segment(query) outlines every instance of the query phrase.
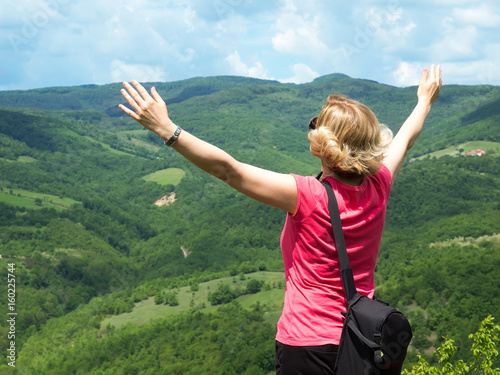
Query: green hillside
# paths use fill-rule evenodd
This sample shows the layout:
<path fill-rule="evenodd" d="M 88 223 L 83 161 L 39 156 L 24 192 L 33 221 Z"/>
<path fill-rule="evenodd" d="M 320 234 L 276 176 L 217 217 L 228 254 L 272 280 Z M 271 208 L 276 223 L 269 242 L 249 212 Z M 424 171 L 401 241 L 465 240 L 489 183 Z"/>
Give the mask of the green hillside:
<path fill-rule="evenodd" d="M 253 293 L 241 295 L 233 298 L 245 308 L 250 308 L 258 302 L 266 308 L 266 314 L 271 324 L 276 325 L 279 315 L 283 306 L 282 301 L 284 297 L 284 272 L 256 272 L 250 274 L 211 280 L 200 284 L 195 289 L 191 286 L 185 286 L 158 292 L 157 296 L 166 296 L 174 293 L 177 297 L 178 305 L 172 306 L 164 302 L 157 303 L 156 297 L 151 297 L 136 304 L 131 311 L 117 315 L 110 316 L 101 322 L 101 327 L 105 327 L 109 324 L 118 328 L 130 323 L 141 325 L 146 324 L 152 320 L 188 311 L 195 307 L 198 311 L 211 313 L 216 311 L 219 306 L 211 304 L 209 299 L 211 291 L 215 291 L 222 284 L 226 284 L 234 291 L 239 290 L 244 291 L 250 280 L 255 280 L 259 282 L 258 291 Z"/>
<path fill-rule="evenodd" d="M 432 152 L 428 154 L 415 158 L 416 159 L 422 159 L 427 157 L 434 158 L 432 157 L 438 158 L 444 156 L 458 156 L 465 155 L 469 152 L 476 150 L 482 150 L 488 154 L 500 155 L 500 142 L 482 141 L 471 141 L 448 147 L 444 149 Z"/>
<path fill-rule="evenodd" d="M 285 213 L 249 199 L 195 168 L 118 109 L 120 84 L 0 92 L 0 277 L 7 281 L 8 265 L 15 264 L 16 296 L 16 368 L 0 361 L 0 372 L 18 374 L 270 374 L 273 369 L 275 327 L 283 301 L 283 266 L 279 243 Z M 464 344 L 488 313 L 500 319 L 500 257 L 498 236 L 500 232 L 500 88 L 493 86 L 445 86 L 418 140 L 393 187 L 376 275 L 377 296 L 399 306 L 411 319 L 415 335 L 406 365 L 416 364 L 419 351 L 431 361 L 431 353 L 448 334 L 459 347 L 456 358 L 471 359 Z M 416 102 L 416 88 L 398 88 L 334 73 L 302 86 L 237 77 L 206 77 L 154 85 L 165 98 L 174 121 L 188 131 L 223 148 L 241 161 L 280 172 L 313 175 L 320 169 L 319 161 L 308 152 L 307 121 L 318 113 L 329 93 L 343 93 L 370 106 L 381 121 L 397 132 Z M 6 319 L 0 325 L 0 349 L 5 353 L 10 344 Z M 159 207 L 154 203 L 165 196 L 174 197 L 171 204 Z M 464 156 L 471 149 L 483 149 L 487 154 L 477 157 Z"/>
<path fill-rule="evenodd" d="M 10 205 L 33 209 L 40 209 L 44 207 L 49 207 L 57 210 L 68 209 L 74 205 L 81 203 L 70 198 L 59 197 L 48 194 L 42 194 L 19 189 L 9 189 L 8 193 L 7 190 L 0 186 L 0 202 L 4 202 Z"/>

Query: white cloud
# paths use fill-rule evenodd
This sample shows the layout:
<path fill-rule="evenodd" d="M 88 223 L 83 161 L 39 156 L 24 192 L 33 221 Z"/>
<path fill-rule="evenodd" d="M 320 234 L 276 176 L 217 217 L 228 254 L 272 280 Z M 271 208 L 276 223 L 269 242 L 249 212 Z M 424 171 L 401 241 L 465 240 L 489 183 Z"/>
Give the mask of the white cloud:
<path fill-rule="evenodd" d="M 443 64 L 443 79 L 444 83 L 451 83 L 483 85 L 499 85 L 498 75 L 496 73 L 498 70 L 498 61 L 496 62 L 488 60 L 479 60 L 481 61 L 461 62 L 452 62 Z M 495 47 L 500 47 L 500 44 Z"/>
<path fill-rule="evenodd" d="M 427 10 L 429 6 L 435 6 L 433 7 L 440 6 L 452 6 L 465 5 L 472 4 L 470 5 L 475 5 L 477 4 L 477 0 L 422 0 L 420 1 Z M 490 1 L 497 1 L 495 0 L 487 0 Z"/>
<path fill-rule="evenodd" d="M 369 9 L 365 11 L 364 15 L 366 22 L 371 23 L 375 25 L 380 28 L 381 27 L 395 25 L 402 17 L 402 7 L 376 7 L 374 6 Z"/>
<path fill-rule="evenodd" d="M 321 54 L 329 50 L 326 46 L 320 39 L 315 30 L 304 28 L 291 28 L 277 34 L 272 40 L 274 49 L 279 52 L 295 55 Z"/>
<path fill-rule="evenodd" d="M 298 84 L 310 82 L 321 75 L 314 71 L 307 65 L 302 63 L 298 63 L 293 66 L 292 69 L 294 76 L 290 78 L 286 79 L 280 80 L 280 82 L 285 83 L 294 83 Z"/>
<path fill-rule="evenodd" d="M 184 10 L 183 15 L 183 21 L 187 28 L 187 32 L 191 32 L 195 31 L 199 24 L 198 23 L 200 20 L 197 18 L 196 13 L 191 7 L 188 7 Z"/>
<path fill-rule="evenodd" d="M 478 51 L 479 43 L 479 34 L 475 26 L 470 25 L 463 28 L 455 28 L 452 24 L 448 24 L 444 33 L 439 39 L 440 40 L 431 47 L 431 55 L 436 59 L 440 61 L 449 61 L 456 60 L 473 59 L 477 58 L 478 52 L 482 52 L 482 48 Z M 449 23 L 449 18 L 444 22 Z"/>
<path fill-rule="evenodd" d="M 407 45 L 407 39 L 417 26 L 415 22 L 410 18 L 403 17 L 403 9 L 397 2 L 393 5 L 387 4 L 383 7 L 373 7 L 364 12 L 365 26 L 362 31 L 369 42 L 373 38 L 374 48 L 382 48 L 386 51 L 396 51 L 397 49 Z"/>
<path fill-rule="evenodd" d="M 500 66 L 500 43 L 491 43 L 484 46 L 485 51 L 486 51 L 483 58 L 472 61 L 461 62 L 459 61 L 451 61 L 443 64 L 443 77 L 445 83 L 473 84 L 490 85 L 500 85 L 500 80 L 498 74 L 498 66 Z"/>
<path fill-rule="evenodd" d="M 127 64 L 119 60 L 113 60 L 110 64 L 110 71 L 113 82 L 119 82 L 130 81 L 133 79 L 137 80 L 141 82 L 155 82 L 164 81 L 165 77 L 165 74 L 163 70 L 160 66 L 153 66 L 141 64 Z"/>
<path fill-rule="evenodd" d="M 330 50 L 323 41 L 320 25 L 321 23 L 321 15 L 317 13 L 314 17 L 307 13 L 298 12 L 298 8 L 295 4 L 293 0 L 286 0 L 279 16 L 276 22 L 272 27 L 278 31 L 272 39 L 273 48 L 278 52 L 298 56 L 313 55 L 319 58 L 328 54 Z"/>
<path fill-rule="evenodd" d="M 267 76 L 267 71 L 264 67 L 260 61 L 255 61 L 253 66 L 250 67 L 242 61 L 240 56 L 238 52 L 234 51 L 227 56 L 225 60 L 228 62 L 234 74 L 249 77 L 265 79 L 270 79 Z"/>
<path fill-rule="evenodd" d="M 422 70 L 421 66 L 417 63 L 400 62 L 396 70 L 393 74 L 397 85 L 400 86 L 409 86 L 418 85 L 421 77 Z"/>
<path fill-rule="evenodd" d="M 453 10 L 453 16 L 458 23 L 468 25 L 474 25 L 480 27 L 490 28 L 494 28 L 500 26 L 500 15 L 493 9 L 487 4 L 483 4 L 479 7 L 470 8 L 466 9 L 462 8 Z"/>
<path fill-rule="evenodd" d="M 450 67 L 446 82 L 481 82 L 477 72 L 466 73 L 466 65 L 488 72 L 488 82 L 500 85 L 500 70 L 492 67 L 499 66 L 500 24 L 500 0 L 422 0 L 417 2 L 374 0 L 354 4 L 339 0 L 267 0 L 263 2 L 239 0 L 174 0 L 162 2 L 155 0 L 17 0 L 0 2 L 0 88 L 22 88 L 109 82 L 134 78 L 143 80 L 144 72 L 152 78 L 146 80 L 178 80 L 192 77 L 232 74 L 262 78 L 279 77 L 285 82 L 306 82 L 318 76 L 338 72 L 391 84 L 414 84 L 413 71 L 420 77 L 420 65 L 427 66 L 434 61 Z"/>

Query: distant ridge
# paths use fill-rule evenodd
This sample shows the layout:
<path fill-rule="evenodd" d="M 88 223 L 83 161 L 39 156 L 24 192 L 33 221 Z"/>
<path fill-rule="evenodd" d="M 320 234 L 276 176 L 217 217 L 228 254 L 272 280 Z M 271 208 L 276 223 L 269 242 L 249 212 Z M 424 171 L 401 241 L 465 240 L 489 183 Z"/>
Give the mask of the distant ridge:
<path fill-rule="evenodd" d="M 314 83 L 320 83 L 338 81 L 344 79 L 351 79 L 351 77 L 347 75 L 340 73 L 334 73 L 332 74 L 321 76 L 317 78 L 312 81 Z"/>
<path fill-rule="evenodd" d="M 124 102 L 120 92 L 123 84 L 118 82 L 101 85 L 89 84 L 76 86 L 40 88 L 24 90 L 0 91 L 0 107 L 25 107 L 54 110 L 104 110 L 108 112 L 110 108 L 116 107 L 116 103 Z M 178 103 L 195 96 L 202 96 L 211 94 L 215 92 L 235 87 L 242 87 L 271 84 L 280 85 L 278 81 L 236 76 L 215 76 L 213 77 L 196 77 L 178 81 L 168 82 L 148 82 L 144 85 L 149 88 L 154 84 L 161 93 L 166 103 Z M 116 115 L 113 109 L 108 115 Z M 29 104 L 25 101 L 29 97 Z"/>

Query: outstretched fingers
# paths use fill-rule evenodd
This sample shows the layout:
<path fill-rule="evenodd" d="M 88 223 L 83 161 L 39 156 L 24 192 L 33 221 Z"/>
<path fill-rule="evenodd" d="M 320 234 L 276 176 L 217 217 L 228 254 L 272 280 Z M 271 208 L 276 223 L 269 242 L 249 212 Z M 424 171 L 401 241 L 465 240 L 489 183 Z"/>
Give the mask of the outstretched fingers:
<path fill-rule="evenodd" d="M 135 92 L 135 96 L 138 96 L 137 92 L 127 83 L 126 82 L 123 84 L 126 89 L 121 89 L 121 93 L 130 105 L 136 112 L 140 111 L 140 106 L 137 101 L 137 99 L 132 97 Z M 131 97 L 130 93 L 131 94 L 133 95 Z"/>
<path fill-rule="evenodd" d="M 139 109 L 144 102 L 143 98 L 139 94 L 128 82 L 124 82 L 123 85 L 126 88 L 121 90 L 122 94 L 127 100 L 132 107 L 136 110 Z"/>
<path fill-rule="evenodd" d="M 435 66 L 436 65 L 432 64 L 430 70 L 429 76 L 431 81 L 435 81 L 436 75 L 436 71 Z"/>
<path fill-rule="evenodd" d="M 138 121 L 141 119 L 136 113 L 128 108 L 121 104 L 119 104 L 119 108 L 125 113 L 134 119 Z"/>
<path fill-rule="evenodd" d="M 421 84 L 425 84 L 427 82 L 429 75 L 429 70 L 426 68 L 424 68 L 422 73 Z"/>
<path fill-rule="evenodd" d="M 151 99 L 151 97 L 147 91 L 138 81 L 134 80 L 131 81 L 137 91 L 133 90 L 137 95 L 137 92 L 140 94 L 140 99 L 146 101 L 150 99 Z"/>
<path fill-rule="evenodd" d="M 158 102 L 163 104 L 164 102 L 163 100 L 156 90 L 157 89 L 153 86 L 151 90 L 151 94 L 154 100 Z"/>
<path fill-rule="evenodd" d="M 123 111 L 138 121 L 145 110 L 148 108 L 148 102 L 154 101 L 156 99 L 153 99 L 139 82 L 133 80 L 132 83 L 134 87 L 127 82 L 123 82 L 124 89 L 121 89 L 121 93 L 127 101 L 135 111 L 135 112 L 129 110 L 123 106 L 119 106 Z"/>
<path fill-rule="evenodd" d="M 433 82 L 437 83 L 440 87 L 442 83 L 442 76 L 441 65 L 436 65 L 438 66 L 433 65 L 431 66 L 430 77 L 430 81 Z"/>

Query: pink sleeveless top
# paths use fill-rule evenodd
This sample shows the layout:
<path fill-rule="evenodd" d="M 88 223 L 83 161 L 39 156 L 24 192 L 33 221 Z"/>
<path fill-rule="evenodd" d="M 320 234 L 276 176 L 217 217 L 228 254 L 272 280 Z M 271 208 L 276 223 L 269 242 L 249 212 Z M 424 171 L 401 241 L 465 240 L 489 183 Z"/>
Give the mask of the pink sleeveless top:
<path fill-rule="evenodd" d="M 284 344 L 294 346 L 312 346 L 339 343 L 343 321 L 342 311 L 346 311 L 347 306 L 340 275 L 340 266 L 334 241 L 332 237 L 331 224 L 328 209 L 328 200 L 326 191 L 320 182 L 313 177 L 294 176 L 297 185 L 298 201 L 295 215 L 288 214 L 281 238 L 281 247 L 285 266 L 286 288 L 283 312 L 278 324 L 276 340 Z M 337 199 L 350 263 L 358 292 L 372 297 L 374 292 L 374 272 L 385 220 L 385 216 L 392 180 L 391 174 L 384 165 L 377 174 L 365 178 L 360 186 L 348 186 L 328 176 L 325 180 L 331 183 Z"/>

